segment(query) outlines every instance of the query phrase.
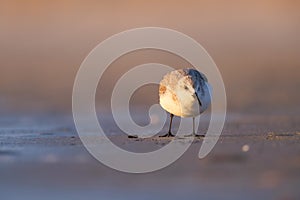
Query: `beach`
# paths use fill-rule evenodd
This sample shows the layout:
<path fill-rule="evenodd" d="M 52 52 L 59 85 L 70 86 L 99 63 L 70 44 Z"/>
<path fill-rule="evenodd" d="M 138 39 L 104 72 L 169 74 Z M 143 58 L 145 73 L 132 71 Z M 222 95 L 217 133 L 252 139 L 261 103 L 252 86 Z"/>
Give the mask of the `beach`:
<path fill-rule="evenodd" d="M 180 199 L 184 198 L 195 199 L 203 198 L 208 199 L 298 199 L 300 195 L 298 188 L 300 177 L 299 171 L 300 167 L 299 153 L 300 149 L 299 115 L 251 115 L 229 114 L 223 131 L 215 147 L 209 155 L 203 159 L 196 157 L 204 138 L 196 138 L 187 152 L 175 162 L 166 168 L 154 172 L 143 174 L 130 174 L 116 171 L 105 166 L 90 155 L 80 141 L 70 116 L 27 118 L 2 118 L 0 134 L 1 142 L 0 156 L 1 198 L 6 199 L 64 199 L 68 198 L 77 199 L 151 199 L 155 198 L 172 199 Z M 168 143 L 172 139 L 155 137 L 143 139 L 137 138 L 128 138 L 125 134 L 115 131 L 113 127 L 107 134 L 109 138 L 122 148 L 137 152 L 145 152 L 160 148 Z"/>

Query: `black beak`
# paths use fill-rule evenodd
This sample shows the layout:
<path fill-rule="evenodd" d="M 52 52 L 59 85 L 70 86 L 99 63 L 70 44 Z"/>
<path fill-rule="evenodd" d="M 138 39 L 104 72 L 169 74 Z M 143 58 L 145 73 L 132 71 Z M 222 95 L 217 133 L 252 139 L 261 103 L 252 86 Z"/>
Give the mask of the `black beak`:
<path fill-rule="evenodd" d="M 195 94 L 198 100 L 200 106 L 202 106 L 202 104 L 196 92 L 195 93 Z"/>

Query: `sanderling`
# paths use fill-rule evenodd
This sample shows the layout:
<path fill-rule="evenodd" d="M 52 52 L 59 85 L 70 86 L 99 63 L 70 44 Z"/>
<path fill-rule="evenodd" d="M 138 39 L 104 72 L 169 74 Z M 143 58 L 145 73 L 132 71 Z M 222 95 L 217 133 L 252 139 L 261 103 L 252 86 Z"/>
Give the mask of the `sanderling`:
<path fill-rule="evenodd" d="M 164 76 L 160 83 L 159 90 L 159 96 L 160 104 L 166 111 L 170 113 L 170 122 L 169 129 L 168 133 L 160 137 L 167 137 L 174 136 L 171 132 L 172 121 L 174 116 L 187 117 L 193 117 L 193 131 L 192 135 L 196 137 L 195 130 L 195 117 L 199 115 L 206 110 L 209 106 L 211 102 L 211 88 L 205 75 L 198 71 L 194 69 L 178 69 L 170 72 Z"/>

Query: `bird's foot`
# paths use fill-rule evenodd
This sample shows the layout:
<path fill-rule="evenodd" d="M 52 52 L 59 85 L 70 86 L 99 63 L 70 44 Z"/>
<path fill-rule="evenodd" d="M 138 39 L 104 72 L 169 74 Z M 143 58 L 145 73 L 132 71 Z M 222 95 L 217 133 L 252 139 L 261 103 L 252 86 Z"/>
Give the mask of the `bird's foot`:
<path fill-rule="evenodd" d="M 175 137 L 175 135 L 174 135 L 170 132 L 164 135 L 158 136 L 161 137 Z"/>
<path fill-rule="evenodd" d="M 184 136 L 187 137 L 196 137 L 200 138 L 201 137 L 205 137 L 205 135 L 201 135 L 193 133 L 192 134 L 186 135 Z"/>
<path fill-rule="evenodd" d="M 206 136 L 203 134 L 195 134 L 195 137 L 200 138 L 204 138 Z"/>

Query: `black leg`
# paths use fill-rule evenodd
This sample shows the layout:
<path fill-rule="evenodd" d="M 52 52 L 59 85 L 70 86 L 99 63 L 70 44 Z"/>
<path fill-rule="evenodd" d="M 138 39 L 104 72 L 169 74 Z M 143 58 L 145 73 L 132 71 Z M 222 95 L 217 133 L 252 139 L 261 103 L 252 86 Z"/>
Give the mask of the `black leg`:
<path fill-rule="evenodd" d="M 172 114 L 170 114 L 170 121 L 168 133 L 170 135 L 172 135 L 171 131 L 172 123 L 174 115 Z"/>
<path fill-rule="evenodd" d="M 196 137 L 205 137 L 205 135 L 202 135 L 196 134 L 195 127 L 195 117 L 193 117 L 193 136 Z"/>
<path fill-rule="evenodd" d="M 193 117 L 193 135 L 195 136 L 196 135 L 195 130 L 195 117 Z"/>
<path fill-rule="evenodd" d="M 193 117 L 193 130 L 192 134 L 187 135 L 184 137 L 193 137 L 191 136 L 196 137 L 204 137 L 204 135 L 200 135 L 196 134 L 195 127 L 195 117 Z"/>
<path fill-rule="evenodd" d="M 164 135 L 160 136 L 161 137 L 174 137 L 174 136 L 171 131 L 172 123 L 174 115 L 170 113 L 170 121 L 168 133 Z"/>

